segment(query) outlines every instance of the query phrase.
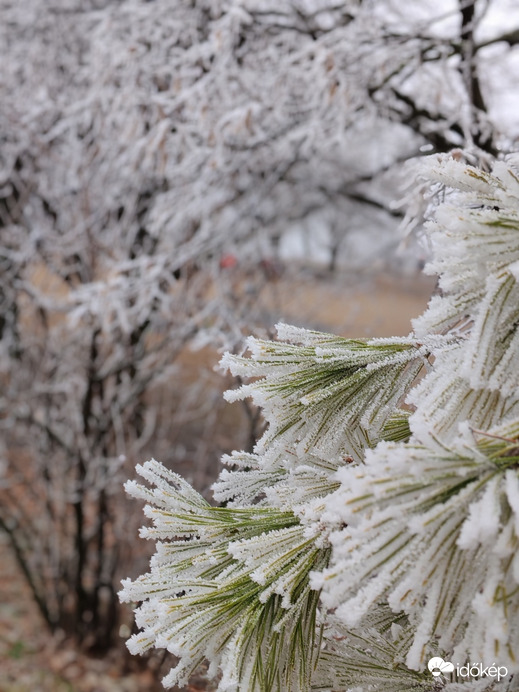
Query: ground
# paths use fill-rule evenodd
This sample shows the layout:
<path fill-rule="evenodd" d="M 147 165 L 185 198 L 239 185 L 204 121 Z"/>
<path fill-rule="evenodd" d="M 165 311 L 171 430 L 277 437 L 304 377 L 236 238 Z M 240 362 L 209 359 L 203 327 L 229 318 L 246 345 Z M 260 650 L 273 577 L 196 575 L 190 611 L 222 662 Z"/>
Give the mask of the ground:
<path fill-rule="evenodd" d="M 89 658 L 55 636 L 50 636 L 39 615 L 4 535 L 0 533 L 0 692 L 154 692 L 158 689 L 157 660 L 141 667 L 121 651 L 101 659 Z M 265 290 L 264 311 L 274 319 L 296 324 L 303 324 L 349 336 L 375 336 L 407 335 L 410 330 L 410 319 L 422 312 L 434 287 L 434 281 L 418 276 L 399 276 L 384 274 L 374 278 L 364 275 L 322 278 L 316 282 L 314 275 L 292 280 L 281 277 Z M 202 360 L 206 362 L 212 356 L 205 350 L 202 355 L 187 355 L 185 371 L 194 377 Z M 201 677 L 192 681 L 186 692 L 209 689 Z M 224 424 L 232 426 L 232 415 Z M 219 358 L 215 352 L 214 362 Z"/>

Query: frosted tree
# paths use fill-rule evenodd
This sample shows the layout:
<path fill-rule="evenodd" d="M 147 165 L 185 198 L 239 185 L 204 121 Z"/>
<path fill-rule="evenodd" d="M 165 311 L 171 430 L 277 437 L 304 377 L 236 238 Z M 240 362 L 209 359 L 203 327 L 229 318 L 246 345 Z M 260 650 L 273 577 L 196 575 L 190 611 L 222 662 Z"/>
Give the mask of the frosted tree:
<path fill-rule="evenodd" d="M 136 254 L 160 265 L 166 255 L 172 271 L 238 250 L 242 262 L 273 254 L 290 224 L 315 217 L 329 233 L 333 252 L 345 235 L 370 224 L 395 228 L 389 203 L 394 199 L 394 164 L 418 153 L 422 146 L 439 152 L 461 147 L 492 153 L 509 150 L 517 127 L 514 80 L 519 18 L 511 0 L 423 2 L 409 10 L 390 0 L 336 2 L 332 0 L 243 0 L 182 3 L 136 0 L 59 0 L 49 8 L 45 0 L 28 0 L 22 5 L 3 0 L 0 45 L 5 65 L 0 84 L 13 97 L 3 104 L 2 199 L 22 216 L 41 257 L 57 235 L 68 270 L 57 267 L 59 273 L 88 275 L 80 265 L 88 256 L 91 238 L 96 249 L 122 245 L 110 261 L 117 266 Z M 105 240 L 116 233 L 122 239 L 116 244 Z M 148 274 L 142 269 L 141 283 L 146 283 Z"/>
<path fill-rule="evenodd" d="M 182 479 L 154 460 L 137 469 L 147 484 L 126 483 L 128 493 L 146 501 L 145 514 L 153 523 L 141 535 L 158 541 L 150 572 L 124 584 L 121 598 L 141 604 L 135 613 L 140 630 L 129 642 L 130 651 L 141 652 L 151 647 L 167 648 L 180 659 L 163 684 L 184 684 L 201 661 L 208 658 L 212 675 L 220 671 L 219 691 L 349 690 L 405 692 L 423 690 L 518 690 L 519 608 L 519 409 L 517 360 L 519 345 L 519 170 L 516 160 L 495 163 L 490 173 L 448 157 L 430 157 L 421 172 L 433 189 L 429 195 L 432 217 L 425 229 L 433 257 L 425 271 L 439 275 L 439 289 L 408 337 L 353 340 L 279 324 L 277 342 L 249 338 L 249 357 L 225 355 L 221 364 L 250 381 L 227 395 L 230 401 L 249 396 L 262 408 L 268 427 L 253 452 L 230 454 L 213 491 L 219 506 L 211 506 Z"/>

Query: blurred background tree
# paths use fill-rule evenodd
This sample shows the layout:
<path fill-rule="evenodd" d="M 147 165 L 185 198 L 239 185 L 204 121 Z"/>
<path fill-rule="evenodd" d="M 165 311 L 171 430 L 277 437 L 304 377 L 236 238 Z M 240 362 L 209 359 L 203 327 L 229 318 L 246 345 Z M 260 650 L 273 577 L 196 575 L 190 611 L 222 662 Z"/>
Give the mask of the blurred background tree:
<path fill-rule="evenodd" d="M 281 273 L 312 262 L 318 254 L 329 269 L 368 265 L 397 247 L 400 212 L 393 208 L 404 161 L 421 154 L 461 148 L 469 160 L 483 163 L 514 148 L 517 134 L 517 78 L 519 14 L 512 0 L 449 0 L 402 5 L 391 0 L 228 0 L 146 0 L 27 0 L 23 3 L 0 0 L 0 88 L 5 95 L 0 108 L 0 366 L 1 372 L 0 423 L 5 443 L 0 491 L 0 520 L 45 620 L 91 650 L 104 651 L 113 644 L 122 618 L 115 596 L 121 574 L 143 571 L 133 548 L 135 511 L 122 496 L 121 482 L 137 462 L 153 453 L 174 466 L 183 454 L 168 443 L 190 418 L 189 403 L 204 401 L 206 463 L 198 445 L 190 453 L 203 464 L 190 472 L 199 488 L 207 489 L 211 475 L 205 468 L 223 449 L 214 439 L 213 404 L 226 384 L 184 378 L 186 345 L 238 348 L 244 332 L 270 326 L 260 295 Z M 259 422 L 256 412 L 248 409 L 236 427 L 248 441 Z"/>

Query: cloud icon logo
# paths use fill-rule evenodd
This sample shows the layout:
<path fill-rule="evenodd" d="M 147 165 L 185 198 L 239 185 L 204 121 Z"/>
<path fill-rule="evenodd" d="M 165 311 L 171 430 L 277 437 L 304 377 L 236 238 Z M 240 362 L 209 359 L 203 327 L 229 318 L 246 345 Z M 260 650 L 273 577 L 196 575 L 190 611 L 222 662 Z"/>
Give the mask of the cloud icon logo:
<path fill-rule="evenodd" d="M 436 677 L 442 674 L 450 673 L 454 671 L 454 664 L 450 662 L 446 661 L 440 657 L 434 657 L 429 660 L 428 664 L 428 668 L 432 675 Z"/>

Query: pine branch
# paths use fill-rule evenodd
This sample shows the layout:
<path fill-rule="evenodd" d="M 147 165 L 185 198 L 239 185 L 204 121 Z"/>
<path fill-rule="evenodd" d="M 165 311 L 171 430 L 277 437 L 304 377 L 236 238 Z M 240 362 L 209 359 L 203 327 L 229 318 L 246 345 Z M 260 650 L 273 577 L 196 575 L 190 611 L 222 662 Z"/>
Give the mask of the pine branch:
<path fill-rule="evenodd" d="M 182 480 L 153 461 L 139 470 L 155 490 L 129 483 L 127 490 L 150 503 L 145 511 L 155 524 L 142 535 L 160 540 L 150 573 L 124 586 L 123 598 L 144 601 L 137 614 L 142 633 L 134 636 L 129 648 L 166 647 L 182 659 L 165 683 L 183 682 L 206 656 L 223 674 L 219 690 L 270 692 L 285 690 L 363 689 L 372 692 L 454 692 L 517 689 L 519 628 L 519 384 L 517 372 L 519 309 L 519 175 L 505 163 L 496 163 L 491 174 L 451 159 L 433 159 L 425 168 L 440 202 L 427 229 L 434 255 L 427 271 L 440 273 L 440 289 L 408 338 L 351 340 L 279 324 L 279 342 L 249 339 L 250 357 L 225 356 L 221 364 L 249 382 L 226 396 L 232 401 L 249 396 L 261 407 L 268 427 L 252 453 L 233 452 L 213 491 L 227 507 L 212 507 Z M 429 659 L 498 660 L 508 677 L 498 683 L 489 677 L 475 681 L 435 677 L 426 667 Z"/>
<path fill-rule="evenodd" d="M 439 337 L 420 342 L 412 338 L 365 340 L 354 340 L 278 325 L 278 332 L 283 342 L 269 342 L 249 338 L 250 359 L 227 355 L 220 363 L 235 375 L 264 378 L 227 393 L 227 400 L 234 401 L 249 395 L 261 407 L 269 427 L 258 444 L 257 451 L 273 458 L 290 450 L 298 456 L 309 452 L 330 459 L 339 456 L 350 455 L 361 462 L 365 448 L 375 443 L 393 410 L 403 398 L 424 366 L 431 349 L 449 345 L 450 339 Z"/>
<path fill-rule="evenodd" d="M 317 535 L 309 535 L 292 512 L 281 512 L 271 508 L 231 509 L 211 506 L 179 477 L 152 460 L 137 470 L 155 489 L 129 483 L 125 486 L 132 495 L 148 501 L 145 511 L 155 525 L 140 532 L 142 536 L 160 540 L 150 573 L 132 582 L 126 581 L 120 596 L 124 601 L 145 601 L 137 611 L 137 621 L 143 632 L 134 636 L 129 643 L 131 652 L 142 652 L 153 646 L 165 648 L 181 658 L 180 663 L 164 680 L 165 687 L 184 683 L 205 657 L 219 664 L 224 674 L 219 689 L 258 689 L 266 692 L 286 690 L 301 691 L 309 689 L 313 664 L 318 654 L 317 593 L 309 588 L 309 571 L 323 569 L 328 562 L 329 548 L 317 546 Z"/>

